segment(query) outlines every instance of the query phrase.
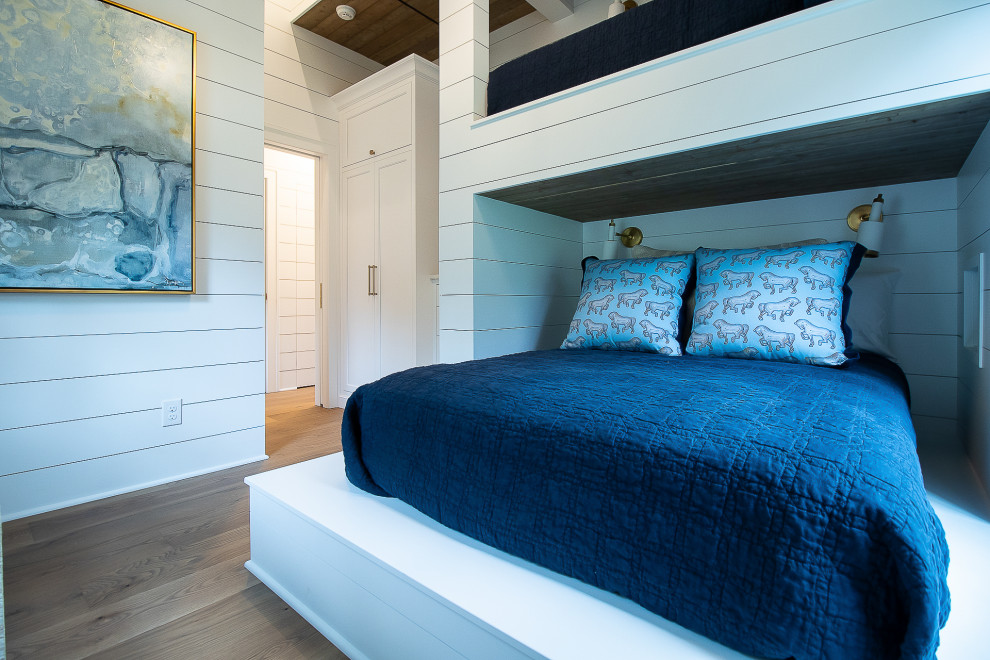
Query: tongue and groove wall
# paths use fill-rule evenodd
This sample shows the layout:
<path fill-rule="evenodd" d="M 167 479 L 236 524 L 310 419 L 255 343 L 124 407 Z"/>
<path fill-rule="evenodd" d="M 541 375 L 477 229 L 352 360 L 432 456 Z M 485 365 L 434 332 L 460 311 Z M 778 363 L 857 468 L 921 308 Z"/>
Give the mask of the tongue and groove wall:
<path fill-rule="evenodd" d="M 262 202 L 263 99 L 262 95 L 263 1 L 130 0 L 130 7 L 197 32 L 197 67 L 195 193 L 197 294 L 191 295 L 0 293 L 0 475 L 0 505 L 7 520 L 264 457 L 264 332 Z M 163 399 L 183 399 L 183 424 L 165 428 L 160 424 Z"/>
<path fill-rule="evenodd" d="M 263 156 L 266 127 L 335 146 L 337 127 L 328 97 L 382 67 L 367 59 L 290 25 L 286 0 L 128 0 L 130 7 L 197 32 L 196 237 L 197 294 L 191 295 L 0 293 L 0 507 L 6 520 L 265 458 Z M 163 399 L 183 398 L 183 424 L 165 428 L 160 425 Z"/>

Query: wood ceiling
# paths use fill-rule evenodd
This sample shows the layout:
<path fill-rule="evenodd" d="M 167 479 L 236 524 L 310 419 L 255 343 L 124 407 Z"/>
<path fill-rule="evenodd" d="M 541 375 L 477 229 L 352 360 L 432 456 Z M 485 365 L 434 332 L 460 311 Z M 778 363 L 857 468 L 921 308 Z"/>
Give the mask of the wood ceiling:
<path fill-rule="evenodd" d="M 801 128 L 492 191 L 484 196 L 583 222 L 744 202 L 955 177 L 990 119 L 990 92 Z"/>
<path fill-rule="evenodd" d="M 439 0 L 322 0 L 296 20 L 295 24 L 348 48 L 386 66 L 414 53 L 432 62 L 439 58 Z M 534 11 L 526 0 L 489 0 L 489 30 L 493 31 Z M 344 21 L 335 13 L 338 4 L 346 4 L 356 9 L 356 17 L 350 21 Z"/>

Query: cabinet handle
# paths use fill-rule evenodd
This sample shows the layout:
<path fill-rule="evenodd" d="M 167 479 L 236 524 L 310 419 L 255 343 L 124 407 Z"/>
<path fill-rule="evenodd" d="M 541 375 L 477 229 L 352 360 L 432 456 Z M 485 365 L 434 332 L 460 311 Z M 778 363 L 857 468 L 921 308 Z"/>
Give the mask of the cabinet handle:
<path fill-rule="evenodd" d="M 374 296 L 378 295 L 376 279 L 376 275 L 377 265 L 368 265 L 368 296 Z"/>
<path fill-rule="evenodd" d="M 369 150 L 369 155 L 375 155 L 375 151 L 372 149 L 373 150 Z"/>

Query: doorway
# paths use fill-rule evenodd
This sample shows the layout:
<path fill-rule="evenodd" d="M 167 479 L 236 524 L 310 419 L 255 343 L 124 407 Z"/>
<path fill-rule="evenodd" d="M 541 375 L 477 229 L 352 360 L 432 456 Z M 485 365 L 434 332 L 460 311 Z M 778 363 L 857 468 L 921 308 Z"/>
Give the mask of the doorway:
<path fill-rule="evenodd" d="M 318 159 L 312 156 L 266 145 L 264 152 L 265 206 L 266 392 L 276 392 L 314 386 L 317 382 L 316 351 L 318 337 L 317 314 L 319 303 L 316 264 L 317 173 L 319 169 Z"/>

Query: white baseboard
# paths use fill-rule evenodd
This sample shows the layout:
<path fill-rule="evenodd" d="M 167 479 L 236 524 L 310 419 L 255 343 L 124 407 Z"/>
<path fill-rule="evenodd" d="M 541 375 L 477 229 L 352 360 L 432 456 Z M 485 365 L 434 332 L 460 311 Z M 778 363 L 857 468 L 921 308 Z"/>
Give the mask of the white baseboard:
<path fill-rule="evenodd" d="M 0 477 L 0 500 L 3 504 L 6 520 L 13 520 L 73 506 L 251 463 L 268 458 L 264 451 L 264 426 L 233 433 L 61 465 Z"/>

